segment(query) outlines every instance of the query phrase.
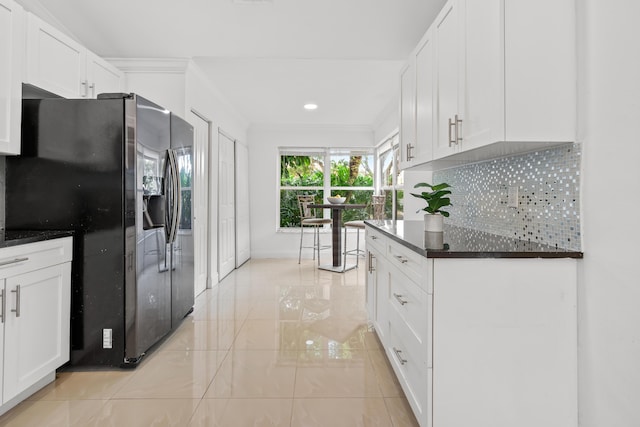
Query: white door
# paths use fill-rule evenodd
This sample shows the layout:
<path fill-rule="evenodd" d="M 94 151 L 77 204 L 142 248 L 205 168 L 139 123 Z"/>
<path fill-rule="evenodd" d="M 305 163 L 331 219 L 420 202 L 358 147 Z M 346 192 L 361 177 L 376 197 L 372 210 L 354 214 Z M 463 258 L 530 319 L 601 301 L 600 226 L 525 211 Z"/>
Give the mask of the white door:
<path fill-rule="evenodd" d="M 408 65 L 402 70 L 400 80 L 400 129 L 401 161 L 408 167 L 413 155 L 412 151 L 415 147 L 415 62 L 410 61 Z"/>
<path fill-rule="evenodd" d="M 208 185 L 209 179 L 208 172 L 208 168 L 210 132 L 210 123 L 195 113 L 191 113 L 191 122 L 194 127 L 195 138 L 194 145 L 194 180 L 193 187 L 194 195 L 193 199 L 194 219 L 194 292 L 196 296 L 206 289 L 207 285 L 208 269 L 208 238 L 207 240 L 209 226 L 208 219 Z"/>
<path fill-rule="evenodd" d="M 247 261 L 250 257 L 250 230 L 249 175 L 248 150 L 246 146 L 237 142 L 235 146 L 236 150 L 235 164 L 236 190 L 235 198 L 236 208 L 236 267 L 238 267 Z"/>
<path fill-rule="evenodd" d="M 223 278 L 235 269 L 236 264 L 235 259 L 235 240 L 236 236 L 235 223 L 235 142 L 227 136 L 219 132 L 219 156 L 218 160 L 219 168 L 218 191 L 218 208 L 219 212 L 218 225 L 218 233 L 219 279 Z"/>

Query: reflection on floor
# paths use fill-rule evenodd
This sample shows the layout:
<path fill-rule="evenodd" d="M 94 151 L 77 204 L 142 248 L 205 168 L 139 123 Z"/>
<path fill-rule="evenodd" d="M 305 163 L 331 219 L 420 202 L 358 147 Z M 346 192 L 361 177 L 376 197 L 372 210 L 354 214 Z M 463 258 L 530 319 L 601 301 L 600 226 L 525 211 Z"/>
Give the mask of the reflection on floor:
<path fill-rule="evenodd" d="M 417 424 L 374 333 L 368 330 L 364 305 L 364 267 L 342 274 L 319 270 L 311 260 L 299 265 L 293 260 L 252 260 L 226 278 L 214 289 L 206 291 L 197 298 L 195 310 L 176 331 L 149 354 L 137 369 L 130 371 L 59 372 L 57 380 L 0 418 L 0 426 L 230 426 L 411 426 Z"/>

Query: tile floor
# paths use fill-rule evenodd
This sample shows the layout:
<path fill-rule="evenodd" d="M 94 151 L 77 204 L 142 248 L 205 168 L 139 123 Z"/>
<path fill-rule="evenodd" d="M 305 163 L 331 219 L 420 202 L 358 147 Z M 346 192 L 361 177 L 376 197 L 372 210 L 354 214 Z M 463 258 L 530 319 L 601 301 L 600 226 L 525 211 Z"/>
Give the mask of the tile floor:
<path fill-rule="evenodd" d="M 254 426 L 413 426 L 417 424 L 374 333 L 368 330 L 364 305 L 365 273 L 363 266 L 343 274 L 317 270 L 313 261 L 304 261 L 300 266 L 293 260 L 251 260 L 226 278 L 214 289 L 206 291 L 197 298 L 194 313 L 187 317 L 175 332 L 150 352 L 137 369 L 130 371 L 63 371 L 58 373 L 57 380 L 0 418 L 0 426 L 220 426 L 231 427 Z"/>

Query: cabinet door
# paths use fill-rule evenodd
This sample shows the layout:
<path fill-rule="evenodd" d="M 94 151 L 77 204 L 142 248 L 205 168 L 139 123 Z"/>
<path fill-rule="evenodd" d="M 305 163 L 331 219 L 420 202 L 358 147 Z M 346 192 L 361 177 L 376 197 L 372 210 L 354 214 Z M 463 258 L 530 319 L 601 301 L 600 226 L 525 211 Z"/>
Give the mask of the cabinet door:
<path fill-rule="evenodd" d="M 415 62 L 411 59 L 409 63 L 401 72 L 400 85 L 400 146 L 401 166 L 402 168 L 410 166 L 411 161 L 413 157 L 412 151 L 415 147 Z"/>
<path fill-rule="evenodd" d="M 115 67 L 103 59 L 91 52 L 87 52 L 87 68 L 88 98 L 96 98 L 99 93 L 108 93 L 121 92 L 123 76 L 121 72 Z"/>
<path fill-rule="evenodd" d="M 461 115 L 463 120 L 460 126 L 463 136 L 460 146 L 463 151 L 505 139 L 504 72 L 504 15 L 502 11 L 503 0 L 487 0 L 480 2 L 473 0 L 466 0 L 461 10 L 464 14 L 463 20 L 464 36 L 464 71 L 462 77 L 464 81 L 464 110 Z"/>
<path fill-rule="evenodd" d="M 4 352 L 4 401 L 6 402 L 69 360 L 70 320 L 70 285 L 71 263 L 63 263 L 16 276 L 6 279 L 5 331 Z"/>
<path fill-rule="evenodd" d="M 22 75 L 21 77 L 23 48 L 24 16 L 23 10 L 13 0 L 0 0 L 0 154 L 19 154 L 20 150 L 21 92 Z"/>
<path fill-rule="evenodd" d="M 435 100 L 434 93 L 434 43 L 431 29 L 429 29 L 426 34 L 421 44 L 417 49 L 415 58 L 416 68 L 416 139 L 415 156 L 417 161 L 423 162 L 432 160 L 433 156 L 434 122 L 434 104 Z"/>
<path fill-rule="evenodd" d="M 447 2 L 436 19 L 433 27 L 436 50 L 436 58 L 437 112 L 437 124 L 436 137 L 434 145 L 434 157 L 438 158 L 454 153 L 457 149 L 455 126 L 455 116 L 462 118 L 460 113 L 463 109 L 461 103 L 464 90 L 461 75 L 463 68 L 463 57 L 461 53 L 461 45 L 462 29 L 460 23 L 459 1 L 452 0 Z"/>
<path fill-rule="evenodd" d="M 27 83 L 31 84 L 63 97 L 70 98 L 86 97 L 88 93 L 88 85 L 85 77 L 86 73 L 86 49 L 82 46 L 32 14 L 28 14 L 27 53 Z"/>

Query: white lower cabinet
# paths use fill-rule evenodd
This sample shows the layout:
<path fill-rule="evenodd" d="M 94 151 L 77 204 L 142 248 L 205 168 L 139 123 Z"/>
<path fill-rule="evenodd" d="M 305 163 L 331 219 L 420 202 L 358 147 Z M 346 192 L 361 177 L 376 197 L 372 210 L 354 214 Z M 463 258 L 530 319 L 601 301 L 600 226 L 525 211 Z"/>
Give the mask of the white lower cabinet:
<path fill-rule="evenodd" d="M 419 424 L 424 427 L 527 427 L 542 426 L 577 427 L 577 329 L 576 260 L 567 258 L 557 259 L 529 258 L 426 258 L 367 225 L 367 251 L 373 254 L 375 274 L 367 273 L 367 289 L 375 285 L 367 299 L 368 311 L 390 362 Z"/>
<path fill-rule="evenodd" d="M 70 327 L 70 297 L 72 238 L 68 237 L 0 249 L 0 289 L 2 297 L 0 311 L 2 315 L 0 329 L 1 345 L 0 358 L 3 374 L 0 378 L 2 387 L 0 414 L 5 412 L 55 378 L 55 370 L 69 360 Z"/>

